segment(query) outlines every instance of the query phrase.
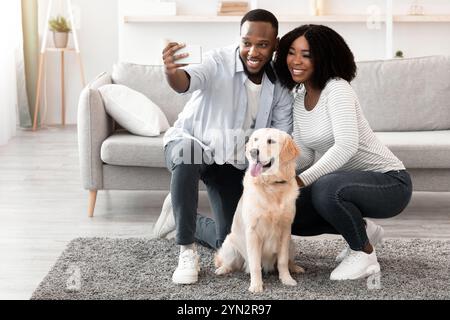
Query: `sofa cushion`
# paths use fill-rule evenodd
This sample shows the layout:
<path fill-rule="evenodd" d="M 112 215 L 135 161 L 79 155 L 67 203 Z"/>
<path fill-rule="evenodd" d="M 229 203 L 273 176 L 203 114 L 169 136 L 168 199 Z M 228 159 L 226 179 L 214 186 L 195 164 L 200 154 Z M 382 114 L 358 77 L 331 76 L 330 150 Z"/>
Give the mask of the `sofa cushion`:
<path fill-rule="evenodd" d="M 376 132 L 377 137 L 403 162 L 406 168 L 413 168 L 446 169 L 450 168 L 450 130 L 445 130 L 441 131 L 404 132 Z"/>
<path fill-rule="evenodd" d="M 103 142 L 101 150 L 101 160 L 107 164 L 121 166 L 152 167 L 165 168 L 165 161 L 163 149 L 163 135 L 156 137 L 148 137 L 136 136 L 124 131 L 119 131 L 109 137 Z"/>
<path fill-rule="evenodd" d="M 105 108 L 109 115 L 123 127 L 133 134 L 151 137 L 158 136 L 169 129 L 169 125 L 165 115 L 156 104 L 141 93 L 123 85 L 111 84 L 98 88 L 101 94 L 105 105 Z"/>
<path fill-rule="evenodd" d="M 364 114 L 374 131 L 413 131 L 450 130 L 450 56 L 433 56 L 427 57 L 404 59 L 397 59 L 382 61 L 358 62 L 358 74 L 352 84 L 359 98 Z"/>
<path fill-rule="evenodd" d="M 112 76 L 113 83 L 125 85 L 132 89 L 142 93 L 159 106 L 166 116 L 171 126 L 172 126 L 178 117 L 178 115 L 183 109 L 191 95 L 181 95 L 172 90 L 168 84 L 165 77 L 163 66 L 150 66 L 127 63 L 120 63 L 115 65 L 114 66 Z"/>

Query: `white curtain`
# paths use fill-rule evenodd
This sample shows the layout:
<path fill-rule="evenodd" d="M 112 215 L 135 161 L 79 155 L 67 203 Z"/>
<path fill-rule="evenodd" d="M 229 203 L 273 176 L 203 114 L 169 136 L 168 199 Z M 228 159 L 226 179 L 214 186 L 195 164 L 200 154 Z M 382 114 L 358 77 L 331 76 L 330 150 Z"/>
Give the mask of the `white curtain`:
<path fill-rule="evenodd" d="M 8 0 L 6 1 L 0 1 L 0 145 L 4 145 L 16 134 L 17 108 L 18 102 L 24 98 L 24 90 L 25 86 L 23 72 L 24 59 L 23 56 L 23 42 L 21 12 L 21 0 Z"/>

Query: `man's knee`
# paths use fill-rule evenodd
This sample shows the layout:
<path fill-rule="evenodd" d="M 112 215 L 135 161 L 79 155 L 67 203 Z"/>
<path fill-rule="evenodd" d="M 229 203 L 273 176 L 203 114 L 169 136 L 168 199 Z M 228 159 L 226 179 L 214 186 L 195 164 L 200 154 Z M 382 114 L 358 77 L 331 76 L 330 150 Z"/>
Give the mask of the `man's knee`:
<path fill-rule="evenodd" d="M 200 165 L 204 163 L 204 153 L 201 145 L 197 142 L 191 139 L 183 139 L 171 142 L 166 148 L 165 152 L 166 162 L 168 169 L 172 171 L 176 168 L 180 166 L 185 170 L 193 169 L 196 165 Z"/>

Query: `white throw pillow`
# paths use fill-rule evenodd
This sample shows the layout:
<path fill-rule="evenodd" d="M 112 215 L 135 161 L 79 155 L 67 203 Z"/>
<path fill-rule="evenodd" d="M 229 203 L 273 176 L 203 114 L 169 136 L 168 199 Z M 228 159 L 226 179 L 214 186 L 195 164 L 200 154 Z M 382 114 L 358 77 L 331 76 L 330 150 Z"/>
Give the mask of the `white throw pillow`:
<path fill-rule="evenodd" d="M 103 99 L 107 113 L 124 128 L 131 133 L 142 136 L 158 136 L 162 133 L 168 130 L 170 126 L 165 115 L 156 104 L 141 93 L 122 85 L 111 84 L 102 86 L 98 89 Z"/>

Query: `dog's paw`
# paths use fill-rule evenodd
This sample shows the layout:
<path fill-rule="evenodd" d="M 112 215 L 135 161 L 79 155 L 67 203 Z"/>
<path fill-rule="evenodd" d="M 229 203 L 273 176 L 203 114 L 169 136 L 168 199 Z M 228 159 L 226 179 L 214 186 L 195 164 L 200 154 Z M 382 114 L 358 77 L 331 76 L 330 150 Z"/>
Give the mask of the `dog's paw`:
<path fill-rule="evenodd" d="M 297 282 L 290 276 L 286 277 L 280 279 L 283 284 L 289 286 L 296 286 L 297 284 Z"/>
<path fill-rule="evenodd" d="M 215 270 L 215 274 L 221 276 L 221 275 L 225 275 L 231 272 L 231 270 L 230 269 L 225 267 L 226 266 L 222 266 L 220 267 Z"/>
<path fill-rule="evenodd" d="M 297 265 L 293 263 L 294 264 L 289 264 L 289 271 L 292 273 L 296 274 L 305 273 L 305 271 L 302 267 Z"/>
<path fill-rule="evenodd" d="M 253 293 L 262 293 L 263 291 L 263 283 L 251 283 L 250 288 L 249 286 L 249 291 Z"/>

